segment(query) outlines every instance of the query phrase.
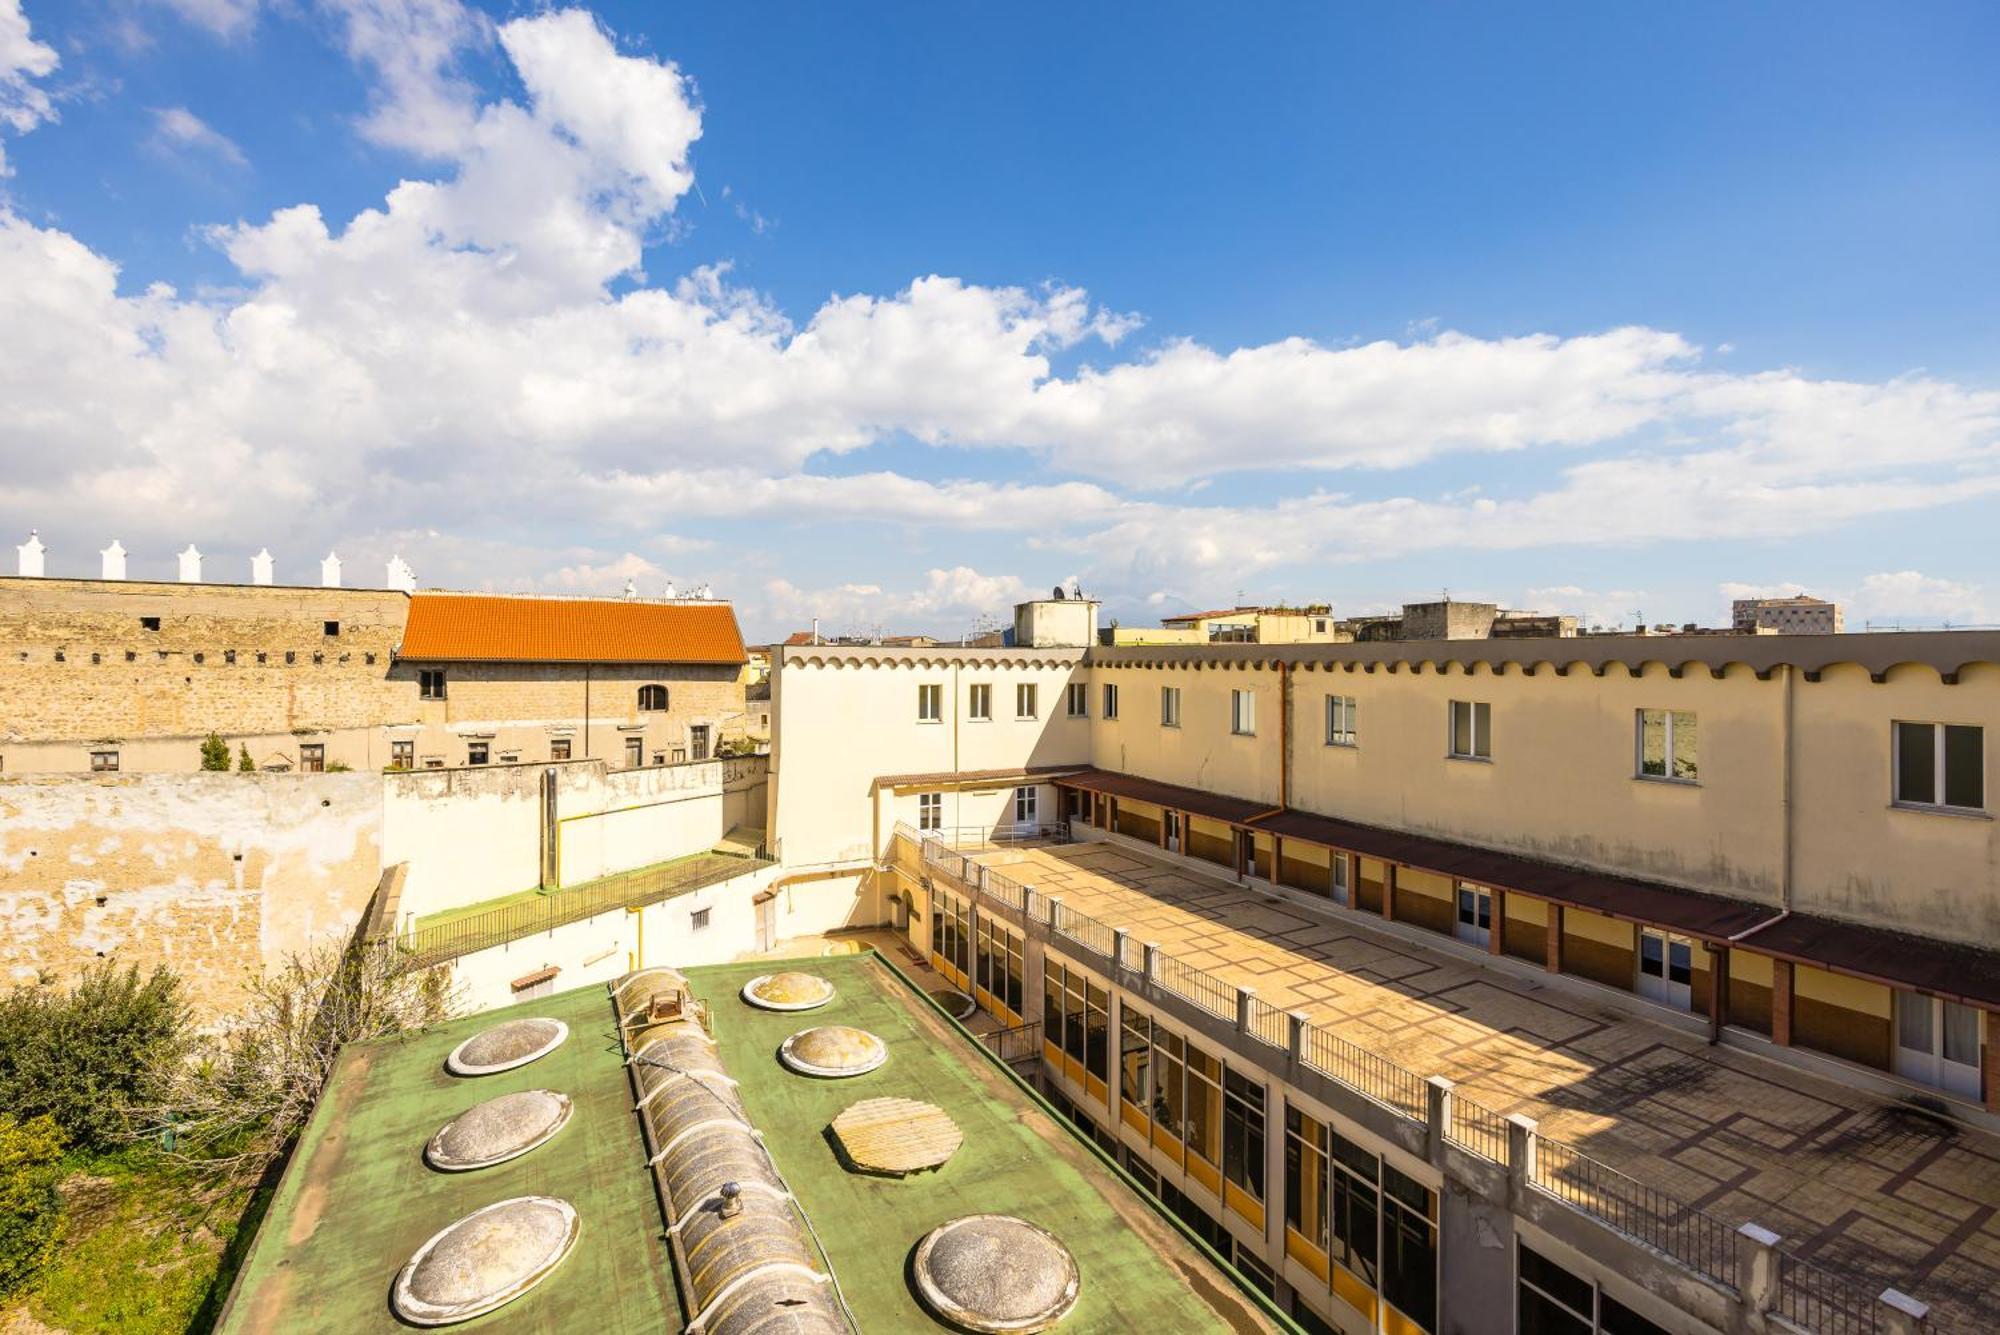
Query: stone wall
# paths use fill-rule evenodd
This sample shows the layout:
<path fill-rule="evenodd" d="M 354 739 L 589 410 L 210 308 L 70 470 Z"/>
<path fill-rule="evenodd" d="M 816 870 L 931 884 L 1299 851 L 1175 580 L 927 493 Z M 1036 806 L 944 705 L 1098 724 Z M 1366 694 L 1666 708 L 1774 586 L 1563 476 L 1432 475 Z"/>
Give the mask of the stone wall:
<path fill-rule="evenodd" d="M 0 780 L 0 983 L 64 982 L 103 959 L 149 968 L 163 962 L 181 974 L 198 1013 L 209 1017 L 235 1009 L 247 978 L 322 939 L 351 935 L 365 912 L 381 875 L 381 779 L 375 775 L 197 775 L 41 776 Z"/>

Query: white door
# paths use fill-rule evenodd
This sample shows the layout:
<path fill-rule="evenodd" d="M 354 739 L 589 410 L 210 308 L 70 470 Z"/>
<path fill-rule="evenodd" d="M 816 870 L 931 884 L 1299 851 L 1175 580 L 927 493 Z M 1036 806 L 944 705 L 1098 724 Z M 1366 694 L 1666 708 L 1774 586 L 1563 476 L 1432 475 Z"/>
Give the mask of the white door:
<path fill-rule="evenodd" d="M 1038 824 L 1038 788 L 1031 786 L 1016 788 L 1014 808 L 1014 820 L 1017 827 L 1032 827 Z"/>
<path fill-rule="evenodd" d="M 1180 813 L 1168 809 L 1165 813 L 1166 847 L 1169 852 L 1177 853 L 1181 852 L 1182 824 Z"/>
<path fill-rule="evenodd" d="M 1977 1010 L 1951 1002 L 1907 992 L 1896 993 L 1897 1026 L 1896 1073 L 1949 1092 L 1976 1099 L 1980 1096 L 1980 1020 Z"/>
<path fill-rule="evenodd" d="M 1639 989 L 1640 995 L 1682 1010 L 1691 1010 L 1692 961 L 1695 944 L 1690 938 L 1643 927 L 1640 931 Z"/>
<path fill-rule="evenodd" d="M 1329 880 L 1330 896 L 1335 903 L 1344 906 L 1349 905 L 1349 868 L 1350 860 L 1347 854 L 1340 852 L 1334 852 L 1330 856 Z"/>
<path fill-rule="evenodd" d="M 1482 947 L 1489 946 L 1492 926 L 1492 894 L 1489 889 L 1460 882 L 1457 891 L 1457 918 L 1454 931 L 1457 938 Z"/>
<path fill-rule="evenodd" d="M 756 903 L 756 919 L 757 949 L 761 952 L 772 950 L 776 943 L 776 895 L 772 894 Z"/>

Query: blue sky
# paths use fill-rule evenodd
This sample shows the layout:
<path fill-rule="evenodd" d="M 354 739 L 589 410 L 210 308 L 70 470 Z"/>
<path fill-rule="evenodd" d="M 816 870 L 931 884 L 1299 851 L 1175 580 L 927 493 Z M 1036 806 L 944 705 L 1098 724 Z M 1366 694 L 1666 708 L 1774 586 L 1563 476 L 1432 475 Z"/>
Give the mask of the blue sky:
<path fill-rule="evenodd" d="M 2000 268 L 1992 254 L 2000 194 L 2000 13 L 1989 6 L 788 6 L 597 4 L 586 12 L 437 0 L 0 0 L 0 295 L 0 528 L 42 530 L 54 573 L 89 573 L 114 535 L 157 577 L 194 541 L 222 579 L 266 545 L 293 579 L 338 547 L 358 583 L 400 550 L 429 584 L 609 591 L 706 581 L 738 601 L 753 635 L 804 623 L 957 632 L 1026 591 L 1077 576 L 1127 622 L 1244 596 L 1320 600 L 1357 612 L 1440 590 L 1608 620 L 1720 620 L 1737 586 L 1840 595 L 1856 621 L 2000 621 L 1992 525 L 2000 479 Z"/>

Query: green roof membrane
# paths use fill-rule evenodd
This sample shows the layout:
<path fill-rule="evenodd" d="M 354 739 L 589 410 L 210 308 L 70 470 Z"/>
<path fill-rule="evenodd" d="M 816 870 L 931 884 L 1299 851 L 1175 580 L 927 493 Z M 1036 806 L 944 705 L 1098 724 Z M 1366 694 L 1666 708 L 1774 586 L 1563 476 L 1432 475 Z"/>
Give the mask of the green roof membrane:
<path fill-rule="evenodd" d="M 482 1206 L 514 1196 L 545 1195 L 566 1200 L 578 1210 L 581 1231 L 573 1250 L 541 1284 L 498 1310 L 447 1329 L 471 1332 L 653 1332 L 680 1329 L 682 1316 L 608 997 L 600 987 L 589 987 L 442 1025 L 420 1034 L 353 1046 L 344 1053 L 287 1169 L 217 1329 L 224 1332 L 410 1332 L 389 1310 L 389 1291 L 401 1267 L 434 1233 Z M 521 1157 L 486 1169 L 442 1174 L 423 1163 L 424 1145 L 443 1124 L 474 1104 L 500 1094 L 543 1087 L 568 1094 L 575 1103 L 570 1121 L 551 1140 Z M 568 1023 L 568 1040 L 544 1057 L 505 1073 L 467 1079 L 446 1074 L 444 1058 L 464 1039 L 503 1021 L 543 1015 Z"/>
<path fill-rule="evenodd" d="M 217 1329 L 223 1332 L 409 1332 L 389 1309 L 390 1290 L 403 1264 L 438 1231 L 487 1204 L 528 1194 L 556 1197 L 576 1207 L 581 1231 L 573 1250 L 543 1282 L 498 1310 L 446 1330 L 606 1334 L 682 1330 L 685 1320 L 608 993 L 595 985 L 440 1026 L 420 1034 L 354 1046 L 343 1054 L 272 1201 Z M 685 969 L 693 991 L 710 1005 L 721 1058 L 776 1163 L 817 1231 L 863 1332 L 946 1330 L 913 1296 L 907 1267 L 918 1242 L 937 1225 L 964 1215 L 1013 1214 L 1050 1231 L 1075 1255 L 1082 1289 L 1060 1332 L 1268 1331 L 1276 1327 L 1249 1296 L 905 980 L 875 955 L 802 960 L 797 967 L 834 983 L 833 1002 L 806 1014 L 759 1011 L 741 1000 L 740 988 L 768 962 Z M 963 1146 L 939 1169 L 896 1179 L 851 1172 L 838 1160 L 829 1126 L 852 1102 L 895 1095 L 939 1105 L 964 1134 Z M 444 1174 L 425 1165 L 423 1147 L 445 1122 L 494 1095 L 542 1087 L 574 1099 L 572 1118 L 547 1144 L 491 1168 Z M 546 1056 L 510 1071 L 472 1079 L 448 1075 L 444 1058 L 463 1040 L 497 1023 L 540 1015 L 567 1023 L 569 1038 Z M 802 1027 L 850 1024 L 886 1041 L 887 1063 L 859 1077 L 826 1080 L 793 1073 L 778 1062 L 779 1046 Z"/>
<path fill-rule="evenodd" d="M 912 1294 L 906 1267 L 917 1244 L 933 1227 L 959 1216 L 994 1213 L 1017 1215 L 1052 1232 L 1075 1255 L 1081 1278 L 1080 1300 L 1058 1327 L 1061 1332 L 1162 1332 L 1274 1329 L 1256 1305 L 1059 1121 L 1020 1088 L 880 959 L 869 954 L 799 961 L 798 971 L 822 974 L 836 985 L 833 1002 L 806 1015 L 758 1011 L 739 998 L 743 983 L 771 967 L 768 963 L 698 967 L 683 971 L 695 993 L 709 1002 L 723 1062 L 779 1168 L 819 1234 L 862 1330 L 873 1333 L 947 1329 Z M 937 1104 L 965 1135 L 963 1145 L 941 1168 L 896 1179 L 851 1172 L 841 1164 L 827 1132 L 836 1115 L 857 1100 L 896 1095 Z M 858 1077 L 825 1080 L 793 1073 L 778 1062 L 779 1045 L 801 1027 L 850 1025 L 882 1037 L 891 1053 L 883 1067 Z"/>

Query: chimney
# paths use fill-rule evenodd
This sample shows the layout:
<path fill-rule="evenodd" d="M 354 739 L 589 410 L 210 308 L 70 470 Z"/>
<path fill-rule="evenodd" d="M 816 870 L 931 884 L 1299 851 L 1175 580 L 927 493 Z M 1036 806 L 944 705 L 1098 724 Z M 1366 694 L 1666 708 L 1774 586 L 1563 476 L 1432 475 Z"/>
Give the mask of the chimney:
<path fill-rule="evenodd" d="M 336 552 L 330 552 L 328 557 L 321 561 L 321 587 L 332 588 L 341 588 L 341 562 Z"/>
<path fill-rule="evenodd" d="M 183 583 L 201 583 L 201 569 L 202 555 L 191 542 L 186 550 L 178 554 L 178 580 Z"/>
<path fill-rule="evenodd" d="M 387 564 L 385 574 L 385 587 L 409 593 L 415 592 L 416 578 L 412 567 L 398 553 Z"/>
<path fill-rule="evenodd" d="M 263 548 L 252 560 L 252 584 L 267 586 L 273 584 L 273 559 L 267 548 Z"/>
<path fill-rule="evenodd" d="M 37 530 L 32 530 L 26 543 L 17 545 L 18 559 L 18 574 L 23 577 L 43 577 L 45 570 L 45 553 L 46 549 L 39 539 Z"/>
<path fill-rule="evenodd" d="M 678 598 L 678 594 L 676 586 L 670 579 L 665 586 L 664 594 L 664 598 L 670 601 Z"/>
<path fill-rule="evenodd" d="M 127 579 L 127 552 L 116 538 L 110 546 L 100 551 L 101 563 L 101 578 L 107 581 Z"/>

